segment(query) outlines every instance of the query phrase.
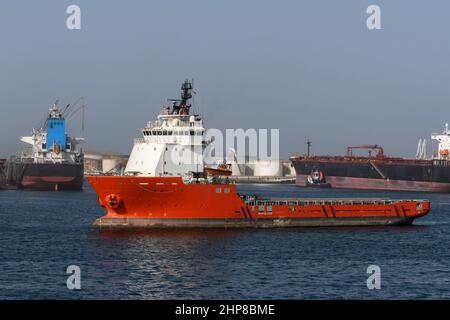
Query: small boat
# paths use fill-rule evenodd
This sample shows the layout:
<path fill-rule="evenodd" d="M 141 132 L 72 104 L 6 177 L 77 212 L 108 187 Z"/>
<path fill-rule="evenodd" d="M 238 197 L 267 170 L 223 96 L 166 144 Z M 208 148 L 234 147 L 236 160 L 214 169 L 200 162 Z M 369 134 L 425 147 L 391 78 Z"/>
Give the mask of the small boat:
<path fill-rule="evenodd" d="M 307 178 L 305 182 L 305 186 L 307 187 L 322 188 L 331 188 L 331 184 L 326 182 L 326 179 L 324 173 L 320 170 L 313 170 L 309 176 Z"/>
<path fill-rule="evenodd" d="M 230 164 L 222 163 L 220 164 L 219 164 L 215 167 L 207 167 L 205 166 L 204 168 L 207 173 L 207 174 L 215 176 L 231 176 L 232 174 L 231 166 Z"/>

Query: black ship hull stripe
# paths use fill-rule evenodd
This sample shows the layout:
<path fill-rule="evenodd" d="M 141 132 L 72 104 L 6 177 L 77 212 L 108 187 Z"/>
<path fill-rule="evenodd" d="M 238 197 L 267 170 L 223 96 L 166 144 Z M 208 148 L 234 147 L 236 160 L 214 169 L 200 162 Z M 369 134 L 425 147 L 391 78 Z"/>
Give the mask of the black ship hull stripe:
<path fill-rule="evenodd" d="M 244 217 L 244 219 L 248 219 L 248 218 L 243 207 L 241 207 L 242 212 Z"/>
<path fill-rule="evenodd" d="M 322 209 L 325 215 L 325 217 L 329 218 L 328 217 L 327 211 L 325 206 L 322 206 Z"/>
<path fill-rule="evenodd" d="M 336 217 L 334 210 L 332 206 L 329 207 L 331 212 L 334 218 L 335 217 Z"/>
<path fill-rule="evenodd" d="M 247 213 L 250 218 L 250 219 L 254 219 L 253 218 L 248 207 L 246 207 L 246 209 Z"/>

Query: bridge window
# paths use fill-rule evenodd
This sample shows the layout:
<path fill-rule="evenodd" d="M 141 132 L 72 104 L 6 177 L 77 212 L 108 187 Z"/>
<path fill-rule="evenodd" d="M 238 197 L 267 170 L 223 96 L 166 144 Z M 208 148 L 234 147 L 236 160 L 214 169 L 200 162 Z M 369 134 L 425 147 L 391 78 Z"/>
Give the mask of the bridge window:
<path fill-rule="evenodd" d="M 163 131 L 163 135 L 167 135 L 167 131 Z"/>
<path fill-rule="evenodd" d="M 224 188 L 224 193 L 230 193 L 230 188 Z"/>
<path fill-rule="evenodd" d="M 219 187 L 215 189 L 216 193 L 221 193 L 221 188 Z"/>

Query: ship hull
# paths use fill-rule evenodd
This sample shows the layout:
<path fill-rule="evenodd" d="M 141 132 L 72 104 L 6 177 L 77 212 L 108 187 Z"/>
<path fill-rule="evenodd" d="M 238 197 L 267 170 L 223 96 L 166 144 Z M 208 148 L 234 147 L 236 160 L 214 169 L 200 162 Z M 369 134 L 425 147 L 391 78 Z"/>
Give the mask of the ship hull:
<path fill-rule="evenodd" d="M 106 209 L 106 215 L 96 220 L 94 226 L 104 228 L 124 228 L 135 227 L 152 228 L 171 227 L 262 228 L 340 226 L 366 226 L 411 224 L 413 220 L 428 213 L 430 202 L 422 200 L 363 200 L 327 199 L 318 200 L 300 199 L 244 199 L 238 195 L 234 184 L 184 184 L 180 177 L 134 177 L 126 176 L 106 177 L 91 176 L 87 178 L 98 195 L 99 204 Z"/>
<path fill-rule="evenodd" d="M 331 188 L 344 189 L 378 190 L 396 191 L 429 192 L 446 193 L 450 192 L 450 183 L 417 181 L 397 180 L 366 178 L 343 177 L 333 176 L 327 176 L 326 178 Z M 296 177 L 296 186 L 305 187 L 305 181 L 309 175 L 299 174 Z"/>
<path fill-rule="evenodd" d="M 84 177 L 83 168 L 83 164 L 50 164 L 29 163 L 23 164 L 22 177 L 19 179 L 20 183 L 19 187 L 24 189 L 47 190 L 82 190 Z"/>
<path fill-rule="evenodd" d="M 411 225 L 415 218 L 405 217 L 371 218 L 365 218 L 302 218 L 292 219 L 288 218 L 282 219 L 255 219 L 251 220 L 245 219 L 162 219 L 140 218 L 99 218 L 94 223 L 94 227 L 105 228 L 193 228 L 191 227 L 200 228 L 275 228 L 298 227 L 341 227 L 364 226 L 388 226 Z"/>
<path fill-rule="evenodd" d="M 358 189 L 375 190 L 407 191 L 432 192 L 450 192 L 450 169 L 446 162 L 433 163 L 432 161 L 411 161 L 407 160 L 401 161 L 385 161 L 359 160 L 337 161 L 333 159 L 323 159 L 319 157 L 314 158 L 293 159 L 292 162 L 296 171 L 296 184 L 299 186 L 304 186 L 308 175 L 314 170 L 321 170 L 324 172 L 327 182 L 331 184 L 332 188 Z"/>

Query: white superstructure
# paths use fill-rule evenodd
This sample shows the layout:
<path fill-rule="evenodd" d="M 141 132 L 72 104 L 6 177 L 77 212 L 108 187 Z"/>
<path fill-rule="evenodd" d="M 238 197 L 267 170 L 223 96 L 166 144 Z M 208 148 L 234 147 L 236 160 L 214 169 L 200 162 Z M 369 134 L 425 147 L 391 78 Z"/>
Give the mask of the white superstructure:
<path fill-rule="evenodd" d="M 444 160 L 448 160 L 450 159 L 449 155 L 450 151 L 450 132 L 448 126 L 448 122 L 447 124 L 446 122 L 444 131 L 440 134 L 433 134 L 431 135 L 431 139 L 438 141 L 439 144 L 438 149 L 438 153 L 437 158 L 440 159 Z"/>
<path fill-rule="evenodd" d="M 188 102 L 192 96 L 191 92 L 193 88 L 192 83 L 187 80 L 182 84 L 181 91 L 182 89 L 181 99 L 173 101 L 172 111 L 169 106 L 164 106 L 162 113 L 158 116 L 156 121 L 151 121 L 147 123 L 146 127 L 142 129 L 142 138 L 135 139 L 133 148 L 124 173 L 128 175 L 149 176 L 182 176 L 189 172 L 200 173 L 204 172 L 203 156 L 203 152 L 208 143 L 205 139 L 205 130 L 202 120 L 196 116 L 189 114 L 190 106 Z"/>
<path fill-rule="evenodd" d="M 57 105 L 58 101 L 56 101 L 54 105 L 49 109 L 48 116 L 43 127 L 36 131 L 33 129 L 31 136 L 22 136 L 20 140 L 32 146 L 22 151 L 19 156 L 22 161 L 37 163 L 79 163 L 82 159 L 82 154 L 76 149 L 77 145 L 84 142 L 84 138 L 73 138 L 67 135 L 66 128 L 66 120 L 64 116 L 64 112 Z M 69 108 L 69 104 L 66 108 L 66 112 Z"/>

